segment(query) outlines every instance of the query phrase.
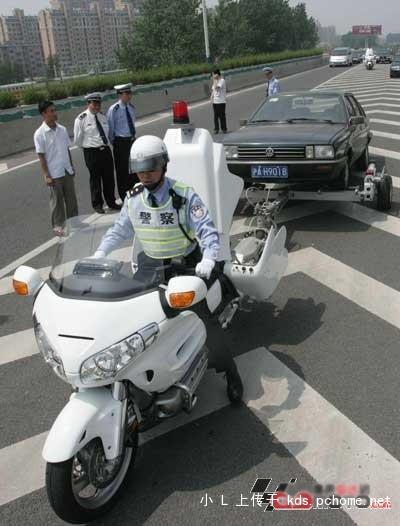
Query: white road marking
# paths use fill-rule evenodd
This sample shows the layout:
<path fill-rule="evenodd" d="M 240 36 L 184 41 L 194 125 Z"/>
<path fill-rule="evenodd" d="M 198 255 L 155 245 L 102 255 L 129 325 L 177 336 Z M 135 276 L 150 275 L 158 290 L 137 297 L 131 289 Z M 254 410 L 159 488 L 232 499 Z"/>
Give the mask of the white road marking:
<path fill-rule="evenodd" d="M 377 103 L 373 103 L 363 104 L 364 109 L 365 108 L 378 107 L 391 107 L 400 108 L 400 104 L 392 103 L 387 103 L 379 102 Z"/>
<path fill-rule="evenodd" d="M 33 329 L 26 330 L 11 334 L 0 338 L 0 365 L 1 365 L 34 355 L 39 352 L 36 343 Z"/>
<path fill-rule="evenodd" d="M 397 152 L 380 148 L 370 146 L 369 148 L 369 152 L 375 155 L 379 155 L 380 156 L 397 160 L 400 160 L 400 152 Z"/>
<path fill-rule="evenodd" d="M 381 100 L 382 101 L 393 101 L 395 102 L 400 100 L 399 97 L 377 97 L 371 98 L 357 97 L 357 100 L 364 105 L 365 102 L 372 102 Z"/>
<path fill-rule="evenodd" d="M 388 120 L 372 118 L 370 119 L 370 123 L 374 123 L 392 126 L 400 126 L 400 122 L 398 121 L 392 120 Z"/>
<path fill-rule="evenodd" d="M 248 407 L 311 476 L 320 484 L 330 483 L 334 480 L 349 483 L 360 481 L 370 484 L 370 496 L 389 496 L 393 504 L 392 510 L 379 513 L 379 524 L 383 526 L 397 524 L 400 518 L 397 483 L 400 478 L 400 463 L 361 429 L 265 348 L 259 348 L 236 358 L 245 388 L 244 401 Z M 40 454 L 46 437 L 45 432 L 0 450 L 0 470 L 2 474 L 0 485 L 0 506 L 44 487 L 45 464 Z M 223 379 L 212 371 L 208 371 L 199 389 L 199 401 L 191 415 L 181 415 L 141 436 L 143 443 L 212 413 L 228 405 Z M 373 512 L 351 509 L 346 511 L 361 526 L 376 526 L 376 518 Z"/>
<path fill-rule="evenodd" d="M 395 236 L 400 237 L 400 218 L 360 205 L 356 203 L 350 203 L 342 202 L 335 205 L 334 210 L 339 213 L 347 216 L 390 234 Z"/>
<path fill-rule="evenodd" d="M 2 172 L 6 171 L 8 167 L 7 163 L 0 163 L 0 172 Z"/>
<path fill-rule="evenodd" d="M 400 116 L 400 112 L 398 112 L 387 110 L 370 110 L 365 112 L 369 115 L 379 114 L 388 115 L 392 115 L 397 117 Z"/>
<path fill-rule="evenodd" d="M 392 140 L 400 140 L 400 136 L 399 134 L 395 134 L 384 132 L 378 130 L 374 130 L 373 128 L 373 136 L 391 139 Z"/>

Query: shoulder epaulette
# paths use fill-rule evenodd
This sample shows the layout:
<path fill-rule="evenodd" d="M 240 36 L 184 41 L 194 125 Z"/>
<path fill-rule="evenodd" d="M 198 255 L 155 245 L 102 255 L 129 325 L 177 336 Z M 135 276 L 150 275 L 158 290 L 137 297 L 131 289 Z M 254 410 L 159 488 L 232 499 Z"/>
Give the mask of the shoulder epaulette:
<path fill-rule="evenodd" d="M 87 115 L 87 113 L 86 112 L 82 113 L 79 117 L 80 120 L 81 118 L 81 120 L 85 118 Z"/>
<path fill-rule="evenodd" d="M 119 107 L 119 103 L 118 102 L 116 103 L 115 104 L 113 108 L 113 111 L 116 111 Z"/>
<path fill-rule="evenodd" d="M 127 192 L 128 199 L 136 196 L 143 192 L 144 188 L 144 185 L 141 183 L 136 183 L 134 187 Z"/>

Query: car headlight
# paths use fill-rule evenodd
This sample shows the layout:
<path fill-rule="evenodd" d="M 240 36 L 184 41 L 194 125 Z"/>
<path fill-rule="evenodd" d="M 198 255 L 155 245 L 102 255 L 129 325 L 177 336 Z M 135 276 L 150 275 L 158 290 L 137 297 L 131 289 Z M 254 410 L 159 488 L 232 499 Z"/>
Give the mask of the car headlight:
<path fill-rule="evenodd" d="M 318 159 L 333 159 L 335 156 L 335 152 L 333 147 L 328 145 L 324 145 L 322 146 L 315 146 L 315 157 Z"/>
<path fill-rule="evenodd" d="M 34 331 L 37 343 L 39 350 L 43 357 L 46 363 L 51 366 L 53 370 L 61 379 L 65 380 L 66 377 L 62 361 L 60 357 L 57 353 L 52 347 L 40 323 L 36 319 L 34 316 Z"/>
<path fill-rule="evenodd" d="M 226 157 L 229 158 L 237 158 L 238 156 L 238 146 L 226 145 L 224 146 Z"/>
<path fill-rule="evenodd" d="M 156 339 L 160 330 L 156 323 L 152 323 L 123 340 L 96 354 L 83 362 L 80 372 L 80 376 L 82 383 L 86 384 L 100 382 L 113 378 L 124 368 L 143 353 Z"/>

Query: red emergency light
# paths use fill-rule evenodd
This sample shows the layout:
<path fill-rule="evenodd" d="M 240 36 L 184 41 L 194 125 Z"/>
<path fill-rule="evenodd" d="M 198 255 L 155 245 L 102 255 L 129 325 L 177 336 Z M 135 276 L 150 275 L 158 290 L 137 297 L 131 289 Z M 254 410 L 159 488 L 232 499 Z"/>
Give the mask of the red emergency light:
<path fill-rule="evenodd" d="M 184 101 L 174 101 L 173 104 L 173 123 L 176 124 L 188 124 L 190 123 L 187 103 Z"/>

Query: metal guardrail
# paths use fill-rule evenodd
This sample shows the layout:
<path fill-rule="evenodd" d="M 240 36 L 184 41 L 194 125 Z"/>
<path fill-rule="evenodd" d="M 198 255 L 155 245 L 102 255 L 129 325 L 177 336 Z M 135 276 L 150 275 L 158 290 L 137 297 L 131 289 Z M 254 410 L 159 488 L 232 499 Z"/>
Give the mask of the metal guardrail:
<path fill-rule="evenodd" d="M 209 81 L 211 75 L 207 74 L 194 75 L 194 76 L 168 80 L 155 83 L 138 85 L 134 89 L 134 94 L 140 94 L 147 93 L 153 91 L 158 91 L 201 81 Z M 261 69 L 268 66 L 275 67 L 293 63 L 311 60 L 323 56 L 321 55 L 312 55 L 312 56 L 254 65 L 224 70 L 224 77 L 227 78 L 240 74 Z M 0 110 L 0 124 L 5 123 L 23 118 L 30 118 L 38 116 L 37 104 L 15 108 L 11 110 Z M 56 100 L 57 110 L 61 111 L 73 108 L 78 108 L 86 105 L 84 96 L 78 97 L 69 97 L 65 99 Z M 103 92 L 103 101 L 115 99 L 115 90 Z"/>

